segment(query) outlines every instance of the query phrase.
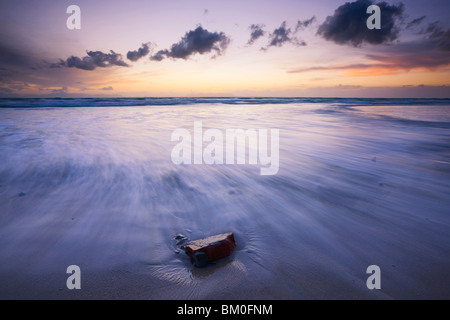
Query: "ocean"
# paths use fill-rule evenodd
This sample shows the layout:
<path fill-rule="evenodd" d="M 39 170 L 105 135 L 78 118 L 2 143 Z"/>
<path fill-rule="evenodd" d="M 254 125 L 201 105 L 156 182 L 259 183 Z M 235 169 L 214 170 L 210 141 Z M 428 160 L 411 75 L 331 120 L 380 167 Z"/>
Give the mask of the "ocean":
<path fill-rule="evenodd" d="M 77 294 L 90 298 L 232 299 L 389 298 L 450 298 L 450 99 L 224 98 L 126 98 L 62 99 L 0 99 L 0 298 L 33 297 L 70 298 Z M 195 121 L 201 121 L 204 130 L 215 129 L 223 133 L 228 129 L 279 129 L 279 169 L 274 175 L 260 175 L 260 164 L 175 164 L 170 157 L 176 143 L 170 137 L 177 128 L 193 133 Z M 203 269 L 193 267 L 184 253 L 177 248 L 174 238 L 179 233 L 192 240 L 224 232 L 234 232 L 238 248 L 231 256 Z M 82 274 L 81 294 L 66 288 L 66 267 L 78 264 Z M 372 265 L 380 266 L 382 290 L 368 290 L 366 269 Z"/>

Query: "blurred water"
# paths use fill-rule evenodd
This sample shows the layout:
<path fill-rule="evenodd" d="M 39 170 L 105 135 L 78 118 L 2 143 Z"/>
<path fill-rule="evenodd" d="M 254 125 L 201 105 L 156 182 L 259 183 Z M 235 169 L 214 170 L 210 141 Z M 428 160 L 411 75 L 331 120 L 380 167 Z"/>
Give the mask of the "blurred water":
<path fill-rule="evenodd" d="M 252 100 L 250 104 L 209 101 L 200 103 L 123 107 L 21 107 L 0 108 L 0 278 L 23 274 L 57 273 L 73 263 L 90 272 L 113 269 L 117 266 L 135 268 L 176 286 L 190 286 L 207 279 L 216 269 L 195 270 L 183 253 L 176 253 L 173 238 L 179 232 L 192 239 L 230 231 L 235 233 L 238 245 L 236 253 L 220 267 L 237 279 L 248 279 L 247 287 L 262 281 L 276 284 L 283 297 L 307 298 L 306 284 L 313 275 L 327 275 L 340 280 L 337 286 L 365 289 L 365 269 L 372 264 L 380 265 L 383 275 L 384 290 L 390 297 L 449 297 L 450 241 L 450 105 L 443 103 L 376 103 L 358 105 L 358 101 L 299 101 L 257 103 Z M 170 141 L 172 130 L 185 128 L 192 132 L 195 120 L 202 120 L 204 128 L 280 129 L 280 169 L 276 176 L 261 176 L 257 165 L 176 165 L 171 162 L 171 150 L 176 143 Z"/>

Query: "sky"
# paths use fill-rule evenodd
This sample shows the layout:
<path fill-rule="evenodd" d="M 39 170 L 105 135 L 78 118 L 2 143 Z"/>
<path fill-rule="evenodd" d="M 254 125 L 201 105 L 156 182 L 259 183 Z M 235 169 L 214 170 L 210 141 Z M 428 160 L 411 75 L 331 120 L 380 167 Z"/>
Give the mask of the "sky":
<path fill-rule="evenodd" d="M 365 97 L 408 98 L 450 98 L 450 13 L 448 0 L 412 0 L 379 2 L 370 0 L 341 1 L 337 0 L 276 0 L 217 1 L 190 0 L 164 1 L 142 0 L 123 1 L 113 0 L 0 0 L 0 97 L 184 97 L 188 96 L 229 97 Z M 365 11 L 373 3 L 381 8 L 381 29 L 369 30 L 365 24 L 370 15 Z M 71 4 L 80 7 L 80 29 L 69 29 L 66 22 L 73 15 L 66 11 Z"/>

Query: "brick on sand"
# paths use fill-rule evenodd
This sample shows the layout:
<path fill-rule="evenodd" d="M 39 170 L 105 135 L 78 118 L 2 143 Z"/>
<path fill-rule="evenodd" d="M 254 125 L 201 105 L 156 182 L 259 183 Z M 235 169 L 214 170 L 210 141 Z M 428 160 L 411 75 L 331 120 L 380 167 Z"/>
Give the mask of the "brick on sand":
<path fill-rule="evenodd" d="M 204 267 L 210 262 L 229 256 L 235 249 L 236 245 L 233 233 L 225 233 L 216 235 L 201 239 L 188 242 L 185 247 L 185 252 L 191 259 L 197 267 Z"/>

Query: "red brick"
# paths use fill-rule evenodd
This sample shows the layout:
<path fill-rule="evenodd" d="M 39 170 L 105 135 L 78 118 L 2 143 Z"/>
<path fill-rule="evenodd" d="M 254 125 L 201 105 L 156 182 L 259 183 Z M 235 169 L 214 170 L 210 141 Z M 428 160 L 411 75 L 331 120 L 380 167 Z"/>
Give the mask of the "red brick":
<path fill-rule="evenodd" d="M 213 261 L 219 259 L 229 256 L 235 249 L 236 245 L 233 233 L 225 233 L 193 241 L 188 242 L 185 247 L 185 252 L 191 259 L 197 267 L 203 267 L 208 263 Z"/>

